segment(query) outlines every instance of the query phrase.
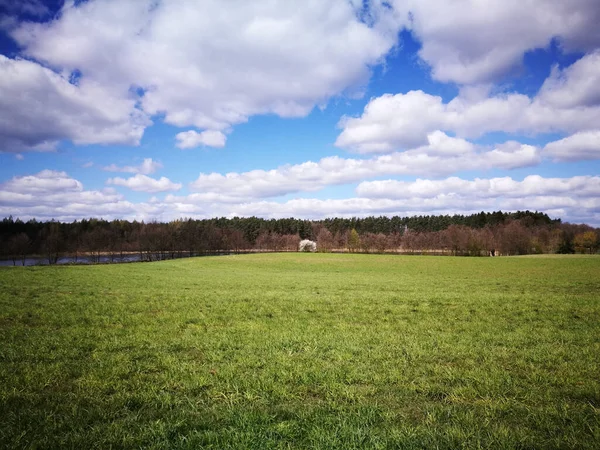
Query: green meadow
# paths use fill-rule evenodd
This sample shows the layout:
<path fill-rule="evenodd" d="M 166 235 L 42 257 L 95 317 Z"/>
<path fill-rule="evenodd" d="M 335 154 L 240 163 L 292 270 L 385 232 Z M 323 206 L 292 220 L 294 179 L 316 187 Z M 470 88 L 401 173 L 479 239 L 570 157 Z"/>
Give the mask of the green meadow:
<path fill-rule="evenodd" d="M 216 448 L 357 448 L 600 448 L 600 256 L 555 256 L 482 258 L 290 253 L 193 258 L 161 262 L 87 266 L 0 268 L 0 448 Z"/>

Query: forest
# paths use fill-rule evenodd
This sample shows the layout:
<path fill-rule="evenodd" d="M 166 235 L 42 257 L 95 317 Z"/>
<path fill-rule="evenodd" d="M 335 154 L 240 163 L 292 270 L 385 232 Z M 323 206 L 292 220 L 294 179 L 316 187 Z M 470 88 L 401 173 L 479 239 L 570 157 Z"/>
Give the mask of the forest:
<path fill-rule="evenodd" d="M 167 223 L 119 220 L 110 221 L 92 218 L 68 223 L 54 221 L 42 222 L 34 219 L 26 221 L 9 217 L 0 221 L 0 259 L 25 264 L 25 259 L 32 256 L 42 258 L 49 264 L 55 263 L 64 255 L 77 262 L 77 258 L 85 255 L 91 262 L 99 262 L 102 255 L 108 263 L 123 260 L 124 255 L 133 254 L 138 255 L 138 260 L 147 261 L 201 255 L 263 251 L 296 251 L 301 238 L 315 240 L 321 252 L 408 253 L 478 256 L 516 255 L 546 253 L 594 253 L 598 251 L 600 230 L 587 225 L 564 223 L 559 219 L 552 219 L 545 213 L 528 211 L 506 212 L 499 211 L 465 215 L 450 215 L 402 217 L 329 218 L 321 220 L 305 220 L 292 218 L 272 219 L 249 217 L 202 219 L 179 219 Z"/>

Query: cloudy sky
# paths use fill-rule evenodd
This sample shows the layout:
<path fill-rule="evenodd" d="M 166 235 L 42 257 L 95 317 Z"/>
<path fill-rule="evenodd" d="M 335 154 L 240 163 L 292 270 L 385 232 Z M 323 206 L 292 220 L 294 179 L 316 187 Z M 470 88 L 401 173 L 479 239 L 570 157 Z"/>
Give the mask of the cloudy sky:
<path fill-rule="evenodd" d="M 94 0 L 82 1 L 0 0 L 0 217 L 71 220 L 89 217 L 169 220 L 181 217 L 247 216 L 320 218 L 338 216 L 448 214 L 498 210 L 538 210 L 567 221 L 600 226 L 600 4 L 597 0 L 255 0 Z"/>

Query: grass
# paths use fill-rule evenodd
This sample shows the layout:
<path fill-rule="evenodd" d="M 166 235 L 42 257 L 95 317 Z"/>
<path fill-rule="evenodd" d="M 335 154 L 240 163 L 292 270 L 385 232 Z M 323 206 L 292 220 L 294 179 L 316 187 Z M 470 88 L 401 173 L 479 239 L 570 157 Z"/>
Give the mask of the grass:
<path fill-rule="evenodd" d="M 155 263 L 91 266 L 8 268 L 0 269 L 0 445 L 4 448 L 468 448 L 600 448 L 600 257 L 474 258 L 307 254 L 255 254 L 187 259 Z"/>

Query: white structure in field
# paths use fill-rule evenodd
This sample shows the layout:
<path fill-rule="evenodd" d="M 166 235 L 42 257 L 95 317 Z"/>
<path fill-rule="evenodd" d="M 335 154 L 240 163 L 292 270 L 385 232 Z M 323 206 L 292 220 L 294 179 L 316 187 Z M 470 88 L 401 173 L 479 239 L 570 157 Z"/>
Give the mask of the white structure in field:
<path fill-rule="evenodd" d="M 300 241 L 298 250 L 301 252 L 316 252 L 317 250 L 317 246 L 316 242 L 309 240 L 304 240 Z"/>

